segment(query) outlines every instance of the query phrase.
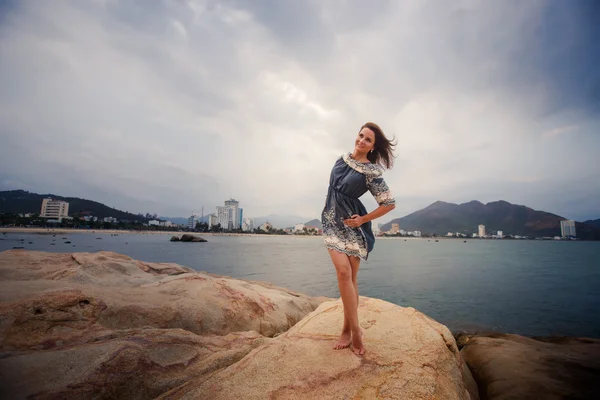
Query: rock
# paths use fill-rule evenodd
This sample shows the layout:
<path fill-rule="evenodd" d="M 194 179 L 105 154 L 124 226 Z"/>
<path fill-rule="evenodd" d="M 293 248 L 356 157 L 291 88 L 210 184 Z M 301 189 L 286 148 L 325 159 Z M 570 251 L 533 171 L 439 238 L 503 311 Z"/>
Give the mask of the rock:
<path fill-rule="evenodd" d="M 180 241 L 185 242 L 207 242 L 207 240 L 200 237 L 189 234 L 185 234 L 181 237 Z"/>
<path fill-rule="evenodd" d="M 170 240 L 172 242 L 179 242 L 180 240 L 180 238 L 176 236 L 172 236 Z"/>
<path fill-rule="evenodd" d="M 163 395 L 161 399 L 192 399 L 196 398 L 217 399 L 371 399 L 379 398 L 396 399 L 479 399 L 477 388 L 449 330 L 445 327 L 412 308 L 404 308 L 381 300 L 363 297 L 360 302 L 359 315 L 367 352 L 363 357 L 356 356 L 350 349 L 333 350 L 332 346 L 338 335 L 343 321 L 342 300 L 325 302 L 286 333 L 253 350 L 240 361 L 217 372 L 205 380 L 191 381 Z"/>
<path fill-rule="evenodd" d="M 584 338 L 540 338 L 536 339 L 510 334 L 482 334 L 469 336 L 461 352 L 478 384 L 482 398 L 491 400 L 508 399 L 564 399 L 579 400 L 597 398 L 600 391 L 600 384 L 597 378 L 600 374 L 600 340 Z"/>
<path fill-rule="evenodd" d="M 252 349 L 273 339 L 268 338 L 283 333 L 317 307 L 325 298 L 315 298 L 260 282 L 250 282 L 201 273 L 175 264 L 142 262 L 111 252 L 61 254 L 21 250 L 0 252 L 0 390 L 0 398 L 115 398 L 140 399 L 153 398 L 188 381 L 201 381 L 215 371 L 239 360 Z"/>

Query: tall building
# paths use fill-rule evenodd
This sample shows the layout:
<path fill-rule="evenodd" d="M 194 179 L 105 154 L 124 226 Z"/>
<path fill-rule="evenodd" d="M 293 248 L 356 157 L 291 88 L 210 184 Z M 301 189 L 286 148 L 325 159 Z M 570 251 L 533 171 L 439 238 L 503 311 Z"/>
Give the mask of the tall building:
<path fill-rule="evenodd" d="M 485 225 L 481 224 L 478 227 L 478 236 L 481 237 L 485 237 L 486 235 Z"/>
<path fill-rule="evenodd" d="M 51 198 L 46 198 L 42 200 L 41 213 L 41 217 L 49 218 L 53 218 L 60 219 L 64 217 L 68 217 L 69 203 L 64 201 L 54 200 Z"/>
<path fill-rule="evenodd" d="M 572 220 L 564 220 L 560 222 L 561 226 L 561 236 L 566 238 L 571 237 L 576 237 L 576 233 L 575 222 Z"/>
<path fill-rule="evenodd" d="M 400 228 L 399 227 L 399 223 L 392 223 L 391 226 L 391 232 L 394 233 L 399 233 Z"/>
<path fill-rule="evenodd" d="M 195 229 L 198 221 L 198 216 L 194 214 L 188 218 L 188 228 L 191 229 Z"/>
<path fill-rule="evenodd" d="M 239 208 L 239 202 L 233 199 L 229 199 L 224 202 L 225 206 L 217 206 L 217 216 L 218 222 L 223 229 L 233 230 L 242 228 L 243 213 L 243 209 Z"/>

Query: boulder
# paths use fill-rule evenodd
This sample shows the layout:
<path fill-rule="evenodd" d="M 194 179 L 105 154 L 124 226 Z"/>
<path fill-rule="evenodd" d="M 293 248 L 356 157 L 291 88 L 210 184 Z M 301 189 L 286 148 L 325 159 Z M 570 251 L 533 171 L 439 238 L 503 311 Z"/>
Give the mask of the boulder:
<path fill-rule="evenodd" d="M 148 263 L 110 252 L 62 254 L 17 250 L 0 252 L 0 398 L 116 398 L 139 399 L 153 398 L 185 382 L 197 380 L 240 359 L 252 349 L 287 330 L 318 306 L 326 298 L 314 298 L 266 283 L 244 281 L 202 273 L 172 263 Z"/>
<path fill-rule="evenodd" d="M 179 242 L 180 240 L 181 239 L 177 236 L 172 236 L 170 240 L 172 242 Z"/>
<path fill-rule="evenodd" d="M 478 385 L 482 398 L 491 400 L 510 399 L 535 399 L 556 400 L 561 399 L 580 400 L 597 398 L 600 391 L 600 384 L 598 378 L 600 374 L 600 339 L 548 337 L 535 339 L 511 334 L 490 333 L 492 334 L 462 335 L 459 341 L 464 344 L 461 353 L 466 361 Z"/>
<path fill-rule="evenodd" d="M 180 240 L 182 242 L 207 242 L 207 240 L 197 236 L 189 234 L 183 234 Z"/>
<path fill-rule="evenodd" d="M 248 353 L 243 359 L 217 372 L 205 380 L 191 381 L 164 394 L 161 399 L 296 399 L 445 399 L 479 399 L 477 388 L 449 330 L 445 327 L 412 308 L 404 308 L 381 300 L 361 297 L 359 308 L 359 317 L 367 353 L 361 357 L 354 354 L 350 349 L 336 350 L 332 348 L 343 322 L 343 306 L 340 300 L 325 302 L 287 332 Z"/>

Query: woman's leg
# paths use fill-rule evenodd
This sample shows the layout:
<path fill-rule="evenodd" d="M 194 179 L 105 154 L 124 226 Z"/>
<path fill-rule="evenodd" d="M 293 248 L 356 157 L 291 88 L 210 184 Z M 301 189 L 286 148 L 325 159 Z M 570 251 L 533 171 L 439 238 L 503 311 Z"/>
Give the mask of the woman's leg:
<path fill-rule="evenodd" d="M 354 286 L 356 294 L 356 300 L 357 298 L 356 304 L 358 309 L 359 297 L 359 292 L 357 282 L 357 276 L 360 265 L 360 257 L 350 256 L 347 258 L 349 258 L 352 270 L 352 282 Z M 342 336 L 345 333 L 350 333 L 350 327 L 348 318 L 345 312 L 344 324 L 342 331 Z M 342 339 L 342 337 L 339 338 Z M 342 348 L 344 347 L 339 347 Z"/>
<path fill-rule="evenodd" d="M 362 341 L 360 333 L 360 328 L 358 324 L 357 303 L 358 298 L 352 278 L 353 274 L 352 265 L 348 256 L 342 253 L 332 250 L 328 250 L 335 267 L 337 275 L 338 285 L 344 308 L 344 314 L 348 321 L 344 323 L 344 327 L 339 340 L 334 346 L 336 349 L 348 347 L 351 341 L 354 348 L 354 352 L 360 355 L 364 354 L 365 350 Z"/>

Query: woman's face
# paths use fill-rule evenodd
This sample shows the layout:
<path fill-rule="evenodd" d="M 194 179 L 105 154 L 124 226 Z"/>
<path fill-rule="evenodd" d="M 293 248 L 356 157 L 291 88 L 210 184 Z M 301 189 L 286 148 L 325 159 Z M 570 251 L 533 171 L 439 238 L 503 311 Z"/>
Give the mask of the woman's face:
<path fill-rule="evenodd" d="M 365 127 L 359 132 L 357 137 L 355 141 L 355 145 L 356 149 L 360 151 L 365 153 L 370 151 L 374 148 L 375 140 L 375 135 L 373 131 Z"/>

